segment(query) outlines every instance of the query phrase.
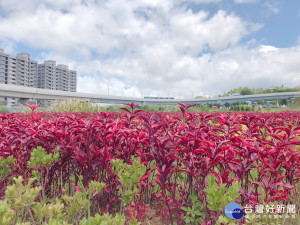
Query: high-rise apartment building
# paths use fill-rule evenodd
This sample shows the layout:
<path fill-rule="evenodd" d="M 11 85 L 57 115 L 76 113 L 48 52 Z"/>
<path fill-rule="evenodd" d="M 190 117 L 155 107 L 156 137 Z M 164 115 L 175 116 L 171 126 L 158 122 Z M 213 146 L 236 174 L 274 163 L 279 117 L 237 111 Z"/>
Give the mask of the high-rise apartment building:
<path fill-rule="evenodd" d="M 17 82 L 16 81 L 17 75 L 16 77 L 17 71 L 17 62 L 16 57 L 11 56 L 5 53 L 3 49 L 0 49 L 0 83 L 16 85 Z M 5 102 L 9 105 L 16 104 L 17 100 L 18 99 L 12 98 L 1 98 L 0 100 L 3 101 L 7 101 Z"/>
<path fill-rule="evenodd" d="M 73 70 L 69 70 L 68 66 L 66 65 L 57 65 L 56 67 L 56 62 L 52 60 L 48 60 L 43 63 L 44 64 L 39 64 L 38 67 L 38 87 L 41 88 L 51 89 L 55 90 L 68 91 L 76 92 L 77 76 L 77 72 Z"/>
<path fill-rule="evenodd" d="M 56 90 L 56 62 L 53 60 L 47 60 L 42 64 L 38 64 L 38 88 L 40 88 Z"/>
<path fill-rule="evenodd" d="M 0 82 L 6 84 L 16 84 L 16 57 L 11 56 L 5 53 L 3 49 L 0 49 Z"/>
<path fill-rule="evenodd" d="M 76 92 L 77 88 L 77 72 L 73 70 L 70 70 L 69 73 L 69 87 L 71 92 Z"/>
<path fill-rule="evenodd" d="M 26 53 L 21 53 L 16 56 L 16 85 L 23 86 L 33 87 L 37 87 L 37 78 L 38 78 L 37 74 L 38 66 L 38 62 L 30 59 L 30 55 Z"/>
<path fill-rule="evenodd" d="M 56 88 L 57 90 L 68 91 L 70 90 L 69 85 L 69 70 L 68 66 L 64 65 L 57 65 L 56 70 Z"/>
<path fill-rule="evenodd" d="M 56 61 L 52 60 L 48 60 L 41 64 L 34 60 L 30 59 L 30 54 L 26 53 L 21 53 L 16 56 L 12 56 L 8 54 L 4 53 L 4 49 L 0 49 L 0 83 L 8 84 L 31 87 L 50 89 L 54 90 L 69 91 L 76 92 L 77 78 L 77 72 L 69 69 L 67 65 L 56 65 Z M 16 99 L 9 98 L 5 98 L 8 104 L 12 104 L 16 103 Z"/>

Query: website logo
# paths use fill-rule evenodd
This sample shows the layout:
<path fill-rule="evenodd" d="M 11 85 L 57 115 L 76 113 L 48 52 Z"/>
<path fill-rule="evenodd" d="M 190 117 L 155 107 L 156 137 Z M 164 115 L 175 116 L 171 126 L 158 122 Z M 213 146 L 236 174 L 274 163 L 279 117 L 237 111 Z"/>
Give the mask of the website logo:
<path fill-rule="evenodd" d="M 238 203 L 234 202 L 232 202 L 228 203 L 225 207 L 225 214 L 228 218 L 233 219 L 239 219 L 243 216 L 243 212 L 241 207 Z"/>

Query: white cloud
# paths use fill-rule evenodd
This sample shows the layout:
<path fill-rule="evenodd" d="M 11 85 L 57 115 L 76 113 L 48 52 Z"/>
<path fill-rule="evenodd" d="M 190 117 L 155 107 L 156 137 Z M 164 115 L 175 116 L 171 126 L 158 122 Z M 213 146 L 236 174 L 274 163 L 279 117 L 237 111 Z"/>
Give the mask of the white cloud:
<path fill-rule="evenodd" d="M 273 46 L 263 45 L 259 48 L 259 51 L 265 53 L 273 51 L 275 51 L 279 50 L 279 49 Z"/>
<path fill-rule="evenodd" d="M 86 71 L 93 65 L 95 71 L 102 71 L 105 76 L 93 76 L 93 82 L 79 78 L 81 85 L 80 91 L 97 93 L 101 90 L 106 93 L 108 80 L 110 80 L 111 88 L 111 94 L 118 95 L 129 95 L 133 96 L 133 89 L 137 98 L 140 94 L 141 90 L 144 95 L 177 96 L 191 97 L 192 93 L 195 95 L 207 94 L 212 95 L 228 90 L 234 87 L 247 86 L 253 88 L 274 86 L 283 84 L 289 86 L 294 86 L 300 83 L 300 66 L 298 62 L 300 55 L 300 46 L 288 49 L 279 49 L 270 51 L 262 51 L 262 46 L 252 49 L 237 47 L 220 51 L 214 54 L 206 54 L 199 57 L 184 56 L 176 54 L 168 49 L 168 46 L 162 46 L 151 52 L 145 49 L 143 50 L 151 55 L 144 54 L 141 58 L 127 58 L 101 63 L 94 61 L 81 65 L 77 67 L 78 71 Z M 126 84 L 131 84 L 131 91 L 124 92 Z M 112 80 L 116 73 L 119 77 L 118 82 Z M 95 87 L 96 84 L 102 84 L 102 87 Z M 155 66 L 160 60 L 159 67 Z M 169 53 L 170 57 L 165 56 Z"/>
<path fill-rule="evenodd" d="M 205 11 L 193 12 L 183 7 L 176 7 L 168 2 L 147 4 L 139 1 L 132 1 L 127 4 L 122 4 L 120 0 L 110 2 L 83 4 L 75 3 L 71 6 L 71 1 L 63 1 L 59 4 L 52 4 L 46 8 L 47 3 L 34 4 L 30 5 L 28 0 L 27 0 L 27 11 L 17 7 L 13 8 L 10 4 L 1 4 L 9 13 L 6 18 L 2 18 L 0 26 L 0 33 L 3 34 L 3 38 L 11 38 L 17 42 L 21 42 L 37 48 L 48 49 L 63 54 L 80 54 L 88 58 L 93 51 L 102 54 L 109 54 L 113 51 L 136 51 L 143 45 L 150 46 L 158 41 L 171 42 L 177 50 L 199 53 L 207 45 L 215 50 L 226 48 L 227 46 L 235 44 L 256 25 L 247 23 L 238 17 L 221 10 L 214 15 L 210 15 Z"/>
<path fill-rule="evenodd" d="M 135 0 L 129 1 L 125 4 L 120 0 L 98 2 L 91 0 L 80 1 L 62 0 L 49 1 L 25 0 L 19 4 L 17 0 L 4 1 L 0 0 L 0 6 L 5 12 L 5 17 L 0 18 L 0 43 L 6 51 L 14 52 L 16 43 L 21 43 L 30 47 L 43 50 L 38 59 L 41 63 L 45 59 L 54 59 L 60 64 L 66 64 L 78 71 L 78 91 L 102 94 L 108 94 L 108 86 L 111 95 L 132 96 L 139 97 L 143 95 L 177 96 L 188 97 L 203 94 L 215 95 L 216 91 L 220 93 L 234 87 L 242 86 L 259 87 L 257 86 L 293 85 L 300 82 L 299 77 L 300 66 L 296 59 L 300 58 L 300 46 L 288 49 L 277 49 L 273 46 L 245 47 L 240 47 L 240 40 L 249 34 L 261 28 L 260 24 L 250 23 L 231 13 L 221 10 L 213 14 L 203 10 L 193 11 L 184 4 L 182 0 L 175 1 L 169 0 L 161 1 Z M 217 0 L 192 0 L 196 3 L 217 3 Z M 5 43 L 10 43 L 8 50 Z"/>
<path fill-rule="evenodd" d="M 223 0 L 180 0 L 178 1 L 187 2 L 192 2 L 198 4 L 203 4 L 214 3 L 218 3 L 222 1 Z"/>
<path fill-rule="evenodd" d="M 180 46 L 182 52 L 185 50 L 194 52 L 196 54 L 202 51 L 205 46 L 207 45 L 214 50 L 218 50 L 226 48 L 229 45 L 233 45 L 237 43 L 242 37 L 248 33 L 247 28 L 247 24 L 237 17 L 233 15 L 229 15 L 224 11 L 220 10 L 214 15 L 208 19 L 208 14 L 202 11 L 196 14 L 195 14 L 190 10 L 186 12 L 179 13 L 173 16 L 170 20 L 171 35 L 176 37 L 172 39 L 175 41 L 174 46 Z"/>
<path fill-rule="evenodd" d="M 13 41 L 9 39 L 8 39 L 5 38 L 1 40 L 0 38 L 0 48 L 4 50 L 6 54 L 7 53 L 10 54 L 14 54 L 16 47 L 16 43 Z"/>
<path fill-rule="evenodd" d="M 248 3 L 254 3 L 260 1 L 258 0 L 234 0 L 234 2 L 239 4 Z"/>
<path fill-rule="evenodd" d="M 266 15 L 268 16 L 272 14 L 278 14 L 280 11 L 279 7 L 279 3 L 275 1 L 268 1 L 264 4 L 266 8 Z"/>

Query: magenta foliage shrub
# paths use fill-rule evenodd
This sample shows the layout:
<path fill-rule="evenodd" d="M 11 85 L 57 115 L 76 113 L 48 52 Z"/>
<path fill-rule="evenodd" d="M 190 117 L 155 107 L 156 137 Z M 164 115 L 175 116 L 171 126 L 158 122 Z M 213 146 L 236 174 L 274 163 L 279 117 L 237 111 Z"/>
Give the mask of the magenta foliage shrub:
<path fill-rule="evenodd" d="M 192 106 L 180 104 L 181 113 L 153 113 L 136 110 L 136 106 L 131 103 L 130 110 L 124 108 L 124 113 L 103 112 L 99 113 L 41 113 L 23 114 L 19 113 L 5 114 L 0 114 L 0 156 L 5 158 L 12 155 L 17 161 L 16 167 L 12 168 L 11 176 L 23 176 L 26 181 L 31 175 L 31 169 L 26 166 L 32 149 L 38 146 L 44 147 L 48 152 L 52 152 L 58 145 L 60 149 L 60 160 L 54 164 L 49 172 L 49 178 L 46 187 L 46 192 L 49 197 L 58 196 L 62 193 L 57 182 L 70 183 L 71 175 L 77 179 L 79 175 L 83 176 L 82 184 L 86 186 L 91 180 L 95 180 L 106 183 L 104 194 L 97 203 L 98 209 L 102 211 L 113 211 L 120 205 L 120 199 L 118 195 L 119 183 L 117 178 L 111 169 L 111 159 L 119 158 L 130 164 L 131 156 L 139 157 L 143 164 L 147 165 L 147 172 L 140 182 L 142 189 L 135 199 L 135 203 L 141 210 L 146 204 L 155 202 L 161 207 L 162 217 L 171 222 L 181 223 L 184 213 L 180 208 L 188 204 L 189 196 L 194 189 L 202 202 L 206 201 L 204 190 L 206 186 L 205 179 L 208 175 L 216 175 L 218 183 L 225 183 L 229 185 L 234 181 L 243 181 L 240 189 L 241 197 L 238 201 L 243 205 L 248 204 L 258 204 L 259 193 L 258 186 L 262 187 L 265 192 L 264 201 L 288 201 L 290 191 L 299 180 L 300 168 L 300 156 L 299 151 L 295 146 L 300 144 L 299 112 L 265 113 L 191 113 L 187 110 Z M 8 177 L 0 182 L 0 196 L 8 183 Z M 253 169 L 257 169 L 257 179 L 253 181 L 249 172 Z M 210 214 L 209 208 L 205 211 L 208 219 Z M 186 177 L 182 181 L 182 173 Z"/>

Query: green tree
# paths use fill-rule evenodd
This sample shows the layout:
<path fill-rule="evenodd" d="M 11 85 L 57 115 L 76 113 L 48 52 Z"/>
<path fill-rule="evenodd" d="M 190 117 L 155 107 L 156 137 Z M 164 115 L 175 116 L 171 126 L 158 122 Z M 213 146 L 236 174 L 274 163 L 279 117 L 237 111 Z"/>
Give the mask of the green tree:
<path fill-rule="evenodd" d="M 287 99 L 280 99 L 279 101 L 280 105 L 287 105 Z"/>
<path fill-rule="evenodd" d="M 253 94 L 253 92 L 250 88 L 246 87 L 245 87 L 241 89 L 240 94 L 243 95 L 249 95 Z"/>

